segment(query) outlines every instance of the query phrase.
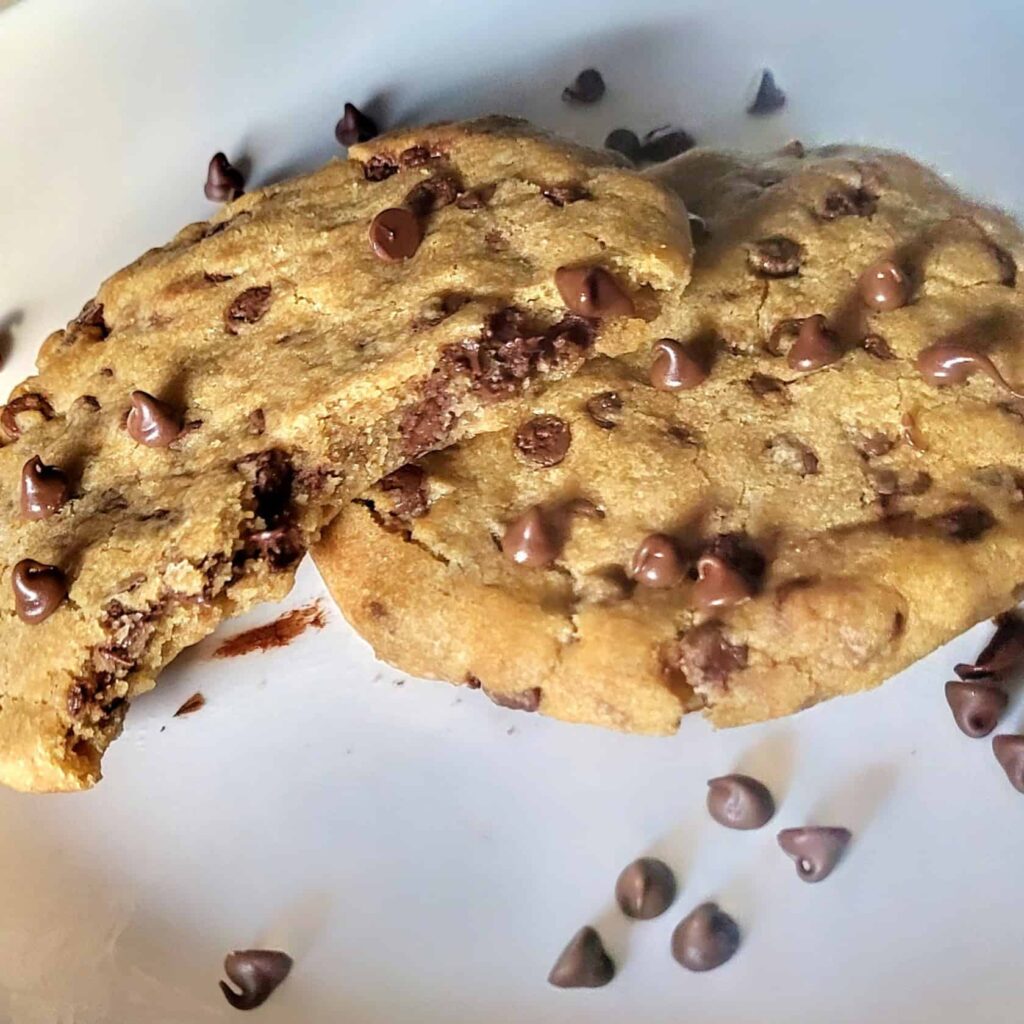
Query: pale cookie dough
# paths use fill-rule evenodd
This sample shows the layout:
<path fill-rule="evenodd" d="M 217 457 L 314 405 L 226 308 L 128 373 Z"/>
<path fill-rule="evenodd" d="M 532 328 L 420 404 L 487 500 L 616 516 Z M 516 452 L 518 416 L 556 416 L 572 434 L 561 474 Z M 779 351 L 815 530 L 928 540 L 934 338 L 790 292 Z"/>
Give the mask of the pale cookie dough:
<path fill-rule="evenodd" d="M 691 247 L 686 213 L 672 192 L 616 165 L 612 157 L 563 143 L 518 122 L 494 118 L 406 131 L 351 148 L 351 156 L 308 176 L 245 195 L 110 278 L 78 318 L 43 344 L 38 374 L 15 389 L 0 421 L 0 782 L 25 790 L 73 790 L 96 782 L 101 753 L 119 731 L 129 699 L 152 686 L 162 666 L 227 616 L 288 591 L 297 560 L 340 505 L 412 456 L 499 424 L 519 398 L 573 372 L 591 356 L 646 347 L 675 313 L 689 273 Z"/>
<path fill-rule="evenodd" d="M 1024 254 L 1021 231 L 1008 218 L 973 204 L 907 157 L 872 150 L 832 147 L 755 159 L 697 149 L 656 170 L 703 219 L 688 300 L 666 334 L 680 344 L 598 362 L 536 399 L 518 425 L 423 459 L 372 489 L 334 522 L 314 556 L 344 614 L 383 658 L 408 672 L 481 686 L 498 703 L 628 731 L 669 734 L 685 711 L 701 706 L 716 725 L 735 725 L 791 713 L 827 698 L 873 687 L 976 622 L 1013 605 L 1024 577 L 1024 403 L 982 371 L 943 386 L 921 372 L 918 353 L 941 342 L 985 354 L 1017 391 L 1024 385 L 1024 301 L 1016 276 Z M 898 268 L 876 289 L 860 283 L 866 269 L 882 259 Z M 805 319 L 819 315 L 825 322 L 809 320 L 803 352 L 790 353 Z M 656 391 L 674 379 L 686 387 Z"/>

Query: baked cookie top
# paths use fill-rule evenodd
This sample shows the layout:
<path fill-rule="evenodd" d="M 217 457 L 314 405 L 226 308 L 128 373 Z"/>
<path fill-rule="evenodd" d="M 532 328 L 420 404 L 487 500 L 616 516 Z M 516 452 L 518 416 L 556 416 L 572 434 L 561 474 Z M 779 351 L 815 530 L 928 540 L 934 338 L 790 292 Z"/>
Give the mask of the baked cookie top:
<path fill-rule="evenodd" d="M 317 563 L 345 615 L 385 659 L 412 673 L 480 685 L 499 703 L 631 731 L 670 733 L 683 712 L 699 705 L 720 726 L 757 721 L 875 685 L 974 623 L 1015 603 L 1024 574 L 1024 306 L 1017 280 L 1024 240 L 1012 220 L 965 200 L 931 171 L 898 154 L 849 147 L 795 148 L 765 159 L 695 149 L 656 171 L 698 215 L 697 256 L 686 303 L 661 342 L 621 359 L 598 361 L 537 399 L 516 425 L 422 459 L 387 478 L 340 516 L 315 551 Z"/>
<path fill-rule="evenodd" d="M 118 731 L 129 698 L 152 685 L 157 673 L 180 649 L 207 634 L 223 616 L 286 592 L 298 557 L 342 503 L 410 457 L 500 423 L 515 400 L 575 371 L 591 356 L 646 346 L 681 300 L 692 254 L 685 210 L 671 191 L 618 166 L 610 156 L 560 142 L 514 120 L 495 118 L 401 132 L 359 147 L 315 173 L 243 196 L 108 279 L 75 320 L 47 340 L 38 356 L 39 374 L 16 387 L 0 418 L 0 781 L 24 789 L 75 789 L 96 781 L 101 752 Z"/>

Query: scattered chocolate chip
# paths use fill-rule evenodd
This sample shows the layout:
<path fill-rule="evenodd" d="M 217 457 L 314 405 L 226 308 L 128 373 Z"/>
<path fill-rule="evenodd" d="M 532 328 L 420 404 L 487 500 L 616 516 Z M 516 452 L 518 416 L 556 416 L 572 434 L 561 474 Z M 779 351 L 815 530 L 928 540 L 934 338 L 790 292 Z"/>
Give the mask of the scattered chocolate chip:
<path fill-rule="evenodd" d="M 794 860 L 799 878 L 808 883 L 818 882 L 828 877 L 836 867 L 851 839 L 850 831 L 841 827 L 808 826 L 781 830 L 778 834 L 777 840 L 782 850 Z"/>
<path fill-rule="evenodd" d="M 265 433 L 266 427 L 266 418 L 263 408 L 258 408 L 249 413 L 247 420 L 247 429 L 249 434 L 260 436 Z"/>
<path fill-rule="evenodd" d="M 223 152 L 217 152 L 209 161 L 207 178 L 204 188 L 204 194 L 208 200 L 216 202 L 227 202 L 237 198 L 243 194 L 244 178 L 240 171 L 230 163 Z"/>
<path fill-rule="evenodd" d="M 873 357 L 883 361 L 892 360 L 897 358 L 886 339 L 877 334 L 868 334 L 861 342 L 862 347 Z"/>
<path fill-rule="evenodd" d="M 708 374 L 704 366 L 689 354 L 685 347 L 678 341 L 666 337 L 655 343 L 652 350 L 654 355 L 649 371 L 649 381 L 655 389 L 663 391 L 677 391 L 691 389 L 706 381 Z"/>
<path fill-rule="evenodd" d="M 981 652 L 974 664 L 956 664 L 954 671 L 963 680 L 1001 680 L 1018 669 L 1024 662 L 1024 618 L 1018 612 L 1009 612 L 999 616 L 996 620 L 996 631 Z"/>
<path fill-rule="evenodd" d="M 496 191 L 496 184 L 486 184 L 465 191 L 456 199 L 455 204 L 458 208 L 465 210 L 476 210 L 488 206 Z"/>
<path fill-rule="evenodd" d="M 937 387 L 962 384 L 973 374 L 982 373 L 994 381 L 997 385 L 1016 397 L 1024 397 L 1012 388 L 989 357 L 961 345 L 939 343 L 921 350 L 916 361 L 917 369 L 927 383 Z"/>
<path fill-rule="evenodd" d="M 748 387 L 753 391 L 755 395 L 762 398 L 773 394 L 786 394 L 786 383 L 780 379 L 760 372 L 755 372 L 746 382 Z"/>
<path fill-rule="evenodd" d="M 561 267 L 555 271 L 555 284 L 565 305 L 571 312 L 588 319 L 608 317 L 631 317 L 635 315 L 635 308 L 632 300 L 619 284 L 613 275 L 601 267 Z"/>
<path fill-rule="evenodd" d="M 562 101 L 586 104 L 591 104 L 598 101 L 604 96 L 606 89 L 605 83 L 600 72 L 593 68 L 587 68 L 579 73 L 574 82 L 565 88 L 562 93 Z"/>
<path fill-rule="evenodd" d="M 375 154 L 364 164 L 363 171 L 365 179 L 372 182 L 383 181 L 398 172 L 400 166 L 390 157 L 383 154 Z"/>
<path fill-rule="evenodd" d="M 762 277 L 775 279 L 790 277 L 798 274 L 801 266 L 803 249 L 799 243 L 783 236 L 770 236 L 753 243 L 747 252 L 747 265 L 754 274 Z"/>
<path fill-rule="evenodd" d="M 605 137 L 604 147 L 620 153 L 633 162 L 638 162 L 640 158 L 641 143 L 636 133 L 629 129 L 619 128 L 612 131 Z"/>
<path fill-rule="evenodd" d="M 372 220 L 369 231 L 369 238 L 372 249 L 379 259 L 389 262 L 399 262 L 410 258 L 416 253 L 423 238 L 423 228 L 419 218 L 410 209 L 395 207 L 380 211 Z"/>
<path fill-rule="evenodd" d="M 68 589 L 65 575 L 59 568 L 30 559 L 22 559 L 13 568 L 11 578 L 16 614 L 26 624 L 39 624 L 51 615 L 67 596 Z"/>
<path fill-rule="evenodd" d="M 795 340 L 787 356 L 787 363 L 794 370 L 806 372 L 816 370 L 839 360 L 843 354 L 834 333 L 827 328 L 825 317 L 819 313 L 804 319 L 801 323 Z"/>
<path fill-rule="evenodd" d="M 796 438 L 788 434 L 775 436 L 767 442 L 766 449 L 772 462 L 781 467 L 802 477 L 818 475 L 820 467 L 819 459 L 811 448 Z"/>
<path fill-rule="evenodd" d="M 661 589 L 675 586 L 684 576 L 684 567 L 676 545 L 672 538 L 660 533 L 652 533 L 641 542 L 633 555 L 629 568 L 629 576 L 638 583 L 649 587 Z"/>
<path fill-rule="evenodd" d="M 595 424 L 600 428 L 609 430 L 614 428 L 618 425 L 623 405 L 623 401 L 617 392 L 608 391 L 595 394 L 588 399 L 585 406 L 587 413 Z"/>
<path fill-rule="evenodd" d="M 552 467 L 562 462 L 569 450 L 571 442 L 571 433 L 568 423 L 559 417 L 548 415 L 540 415 L 532 418 L 521 425 L 515 434 L 515 446 L 525 460 L 543 467 Z"/>
<path fill-rule="evenodd" d="M 418 183 L 407 194 L 404 204 L 416 217 L 424 217 L 456 201 L 462 191 L 458 181 L 451 174 L 439 174 Z"/>
<path fill-rule="evenodd" d="M 715 554 L 706 553 L 697 560 L 698 579 L 693 587 L 693 599 L 697 606 L 706 611 L 731 607 L 750 599 L 753 595 L 753 588 L 745 576 L 723 558 Z"/>
<path fill-rule="evenodd" d="M 963 542 L 975 541 L 996 524 L 995 518 L 989 510 L 979 505 L 965 504 L 931 518 L 932 525 L 952 539 Z"/>
<path fill-rule="evenodd" d="M 592 195 L 584 186 L 574 183 L 569 183 L 562 185 L 549 186 L 542 189 L 542 195 L 553 205 L 560 208 L 573 203 L 591 199 Z"/>
<path fill-rule="evenodd" d="M 199 710 L 205 705 L 206 701 L 202 693 L 196 692 L 185 701 L 177 710 L 174 714 L 174 717 L 182 717 L 193 713 Z"/>
<path fill-rule="evenodd" d="M 423 516 L 429 509 L 428 495 L 426 488 L 426 472 L 420 467 L 411 463 L 401 467 L 384 477 L 380 482 L 380 486 L 392 499 L 391 514 L 403 521 Z"/>
<path fill-rule="evenodd" d="M 66 474 L 58 468 L 44 464 L 38 456 L 34 456 L 24 464 L 21 475 L 20 508 L 22 517 L 29 520 L 39 520 L 47 518 L 60 510 L 67 501 L 69 494 L 69 483 Z"/>
<path fill-rule="evenodd" d="M 268 285 L 247 288 L 237 295 L 225 310 L 225 322 L 228 333 L 237 334 L 241 325 L 251 324 L 260 320 L 269 309 L 272 302 L 272 288 Z"/>
<path fill-rule="evenodd" d="M 1005 772 L 1011 784 L 1020 792 L 1024 793 L 1024 735 L 1001 735 L 995 737 L 992 742 L 993 751 L 997 760 Z"/>
<path fill-rule="evenodd" d="M 696 141 L 689 133 L 682 129 L 660 128 L 647 133 L 641 142 L 639 148 L 639 161 L 647 163 L 660 163 L 686 152 L 694 147 Z"/>
<path fill-rule="evenodd" d="M 859 278 L 858 288 L 861 299 L 865 306 L 876 312 L 886 312 L 900 308 L 908 303 L 910 288 L 909 282 L 903 271 L 892 260 L 882 260 L 868 267 Z"/>
<path fill-rule="evenodd" d="M 615 965 L 608 954 L 597 931 L 592 926 L 584 926 L 573 937 L 558 958 L 548 977 L 549 984 L 561 988 L 597 988 L 608 984 L 615 975 Z"/>
<path fill-rule="evenodd" d="M 518 565 L 530 567 L 547 567 L 557 558 L 561 547 L 560 540 L 555 530 L 547 520 L 540 506 L 535 505 L 506 526 L 501 543 L 501 549 L 506 558 Z"/>
<path fill-rule="evenodd" d="M 677 962 L 691 971 L 700 972 L 715 969 L 730 960 L 740 946 L 740 933 L 736 922 L 713 902 L 707 902 L 697 907 L 679 923 L 673 933 L 671 941 L 672 955 Z"/>
<path fill-rule="evenodd" d="M 541 687 L 534 687 L 519 691 L 500 693 L 491 691 L 484 687 L 484 691 L 490 700 L 497 705 L 508 709 L 529 712 L 536 712 L 540 706 L 542 695 Z"/>
<path fill-rule="evenodd" d="M 144 391 L 136 390 L 131 393 L 131 405 L 126 422 L 126 429 L 130 437 L 138 443 L 150 447 L 167 447 L 182 433 L 182 419 L 170 406 Z"/>
<path fill-rule="evenodd" d="M 776 83 L 773 73 L 766 68 L 761 74 L 755 96 L 747 108 L 747 113 L 756 116 L 771 114 L 781 109 L 785 105 L 786 95 Z"/>
<path fill-rule="evenodd" d="M 371 140 L 378 135 L 379 131 L 377 124 L 372 118 L 365 114 L 353 104 L 346 102 L 344 106 L 343 115 L 336 124 L 335 133 L 338 142 L 343 146 L 348 147 Z"/>
<path fill-rule="evenodd" d="M 623 869 L 616 882 L 615 891 L 616 900 L 623 913 L 628 917 L 639 920 L 649 920 L 658 917 L 669 908 L 676 896 L 676 879 L 670 868 L 661 860 L 651 857 L 645 857 L 636 860 Z"/>
<path fill-rule="evenodd" d="M 863 188 L 846 188 L 832 191 L 825 196 L 818 212 L 820 217 L 825 220 L 830 221 L 846 216 L 871 217 L 877 208 L 877 197 Z"/>
<path fill-rule="evenodd" d="M 38 393 L 25 393 L 10 400 L 0 413 L 0 425 L 9 438 L 16 439 L 20 436 L 21 430 L 16 417 L 23 412 L 37 412 L 46 420 L 51 420 L 55 414 L 50 402 L 42 395 Z"/>
<path fill-rule="evenodd" d="M 238 1010 L 250 1010 L 262 1005 L 287 977 L 293 965 L 293 959 L 284 952 L 273 950 L 244 950 L 231 952 L 225 957 L 224 970 L 229 979 L 240 991 L 236 992 L 224 981 L 219 982 L 220 987 L 230 1005 Z"/>
<path fill-rule="evenodd" d="M 720 824 L 731 829 L 744 830 L 758 829 L 767 823 L 775 813 L 774 799 L 765 785 L 752 777 L 740 774 L 732 774 L 708 780 L 707 808 L 712 818 Z"/>
<path fill-rule="evenodd" d="M 985 682 L 950 681 L 945 684 L 945 696 L 957 725 L 964 734 L 973 738 L 982 738 L 993 731 L 1008 703 L 1008 696 L 1002 688 L 992 683 Z"/>

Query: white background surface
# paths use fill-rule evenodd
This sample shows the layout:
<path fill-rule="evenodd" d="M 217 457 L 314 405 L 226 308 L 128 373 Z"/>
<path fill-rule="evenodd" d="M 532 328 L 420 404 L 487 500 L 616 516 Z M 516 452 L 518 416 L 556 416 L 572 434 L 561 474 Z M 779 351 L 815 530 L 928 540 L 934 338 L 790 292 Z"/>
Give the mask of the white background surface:
<path fill-rule="evenodd" d="M 72 797 L 0 797 L 0 1020 L 14 1024 L 198 1023 L 236 1019 L 216 988 L 223 953 L 238 946 L 277 944 L 297 957 L 293 974 L 256 1018 L 270 1022 L 701 1024 L 1016 1024 L 1020 1021 L 1024 808 L 983 742 L 956 732 L 941 693 L 954 661 L 972 658 L 990 630 L 986 625 L 875 693 L 833 703 L 787 721 L 720 735 L 694 719 L 669 741 L 622 737 L 496 709 L 479 694 L 427 683 L 399 686 L 334 612 L 329 627 L 275 653 L 214 662 L 210 642 L 187 654 L 132 711 L 98 790 Z M 1024 50 L 1024 9 L 1018 3 L 702 2 L 301 2 L 152 3 L 30 0 L 0 14 L 0 318 L 14 316 L 13 353 L 0 377 L 3 392 L 29 371 L 37 343 L 76 312 L 103 276 L 213 208 L 201 197 L 206 161 L 216 148 L 252 159 L 254 185 L 334 155 L 333 126 L 344 102 L 384 97 L 387 122 L 495 111 L 521 113 L 595 143 L 612 127 L 681 123 L 706 143 L 761 148 L 797 137 L 815 143 L 846 139 L 901 146 L 1002 205 L 1024 210 L 1021 55 Z M 681 915 L 711 897 L 739 919 L 745 944 L 729 966 L 706 976 L 688 974 L 669 958 L 668 937 Z M 705 778 L 740 767 L 772 784 L 781 808 L 772 826 L 754 834 L 727 833 L 704 814 Z M 680 875 L 679 902 L 657 922 L 629 924 L 614 911 L 612 885 L 622 865 L 648 851 L 664 856 Z M 805 886 L 773 841 L 776 828 L 808 822 L 849 825 L 857 834 L 847 860 L 825 884 Z M 556 992 L 543 979 L 566 939 L 587 921 L 599 926 L 621 970 L 611 987 L 592 992 Z M 783 114 L 756 123 L 742 113 L 749 83 L 760 66 L 772 66 L 791 100 Z M 591 63 L 604 71 L 610 93 L 596 108 L 567 109 L 560 88 Z M 322 592 L 308 563 L 291 605 Z M 209 704 L 188 719 L 170 716 L 197 689 Z M 270 621 L 278 610 L 264 607 L 249 622 Z M 1020 728 L 1019 700 L 1004 724 Z"/>

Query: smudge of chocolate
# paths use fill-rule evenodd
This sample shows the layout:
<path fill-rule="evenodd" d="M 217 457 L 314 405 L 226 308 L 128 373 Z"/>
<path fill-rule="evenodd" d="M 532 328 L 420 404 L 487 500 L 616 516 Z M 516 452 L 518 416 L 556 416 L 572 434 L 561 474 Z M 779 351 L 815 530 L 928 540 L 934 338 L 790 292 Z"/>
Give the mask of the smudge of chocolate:
<path fill-rule="evenodd" d="M 321 629 L 326 626 L 326 616 L 320 601 L 315 601 L 285 613 L 271 623 L 242 632 L 223 641 L 213 654 L 214 658 L 236 657 L 259 651 L 266 651 L 286 646 L 310 628 Z"/>

